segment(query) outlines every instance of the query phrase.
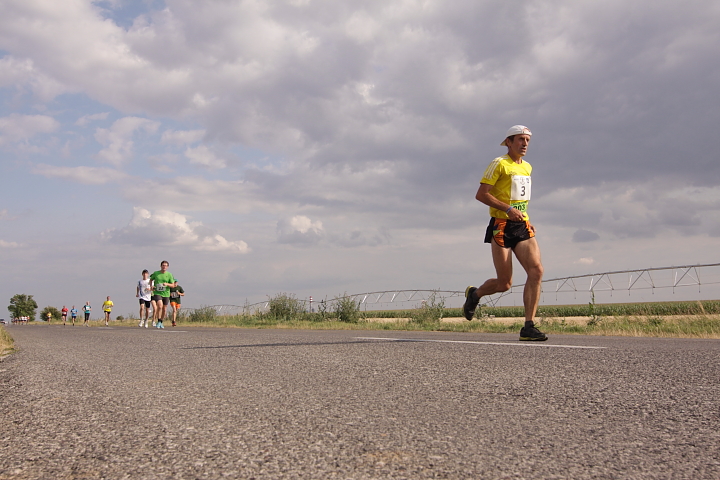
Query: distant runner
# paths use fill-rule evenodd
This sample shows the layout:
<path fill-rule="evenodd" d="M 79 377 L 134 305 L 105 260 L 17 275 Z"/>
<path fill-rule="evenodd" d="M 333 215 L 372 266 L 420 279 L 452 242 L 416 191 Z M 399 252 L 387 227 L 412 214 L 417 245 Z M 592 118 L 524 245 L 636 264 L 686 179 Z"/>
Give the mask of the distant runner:
<path fill-rule="evenodd" d="M 84 314 L 84 325 L 89 327 L 89 321 L 92 308 L 89 301 L 82 307 Z"/>
<path fill-rule="evenodd" d="M 181 308 L 181 299 L 185 294 L 184 290 L 181 286 L 177 284 L 177 278 L 176 280 L 176 287 L 169 287 L 170 293 L 170 301 L 172 309 L 172 325 L 173 327 L 177 325 L 176 322 L 177 313 Z"/>
<path fill-rule="evenodd" d="M 63 325 L 64 327 L 66 324 L 67 317 L 68 313 L 68 310 L 66 306 L 64 304 L 63 307 L 61 311 L 61 313 Z"/>
<path fill-rule="evenodd" d="M 151 305 L 152 288 L 148 270 L 142 270 L 142 277 L 138 282 L 136 289 L 136 297 L 139 298 L 140 309 L 139 313 L 140 319 L 139 327 L 143 327 L 148 328 L 150 321 L 149 317 Z"/>
<path fill-rule="evenodd" d="M 75 321 L 77 317 L 78 311 L 73 304 L 71 311 L 70 309 L 71 318 L 73 326 L 75 326 Z"/>
<path fill-rule="evenodd" d="M 105 319 L 105 326 L 108 326 L 110 318 L 113 305 L 113 303 L 110 298 L 110 296 L 108 296 L 106 301 L 103 304 L 103 308 Z"/>

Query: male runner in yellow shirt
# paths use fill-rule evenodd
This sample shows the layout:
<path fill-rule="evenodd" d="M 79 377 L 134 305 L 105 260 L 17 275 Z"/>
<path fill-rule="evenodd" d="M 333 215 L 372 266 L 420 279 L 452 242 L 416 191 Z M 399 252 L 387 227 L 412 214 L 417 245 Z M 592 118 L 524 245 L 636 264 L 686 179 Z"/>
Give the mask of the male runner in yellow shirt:
<path fill-rule="evenodd" d="M 108 296 L 106 301 L 103 304 L 103 309 L 105 317 L 105 325 L 108 327 L 111 314 L 112 306 L 113 308 L 113 303 L 110 298 L 110 296 Z"/>
<path fill-rule="evenodd" d="M 522 125 L 515 125 L 509 129 L 501 145 L 507 147 L 508 151 L 506 155 L 494 159 L 485 171 L 476 195 L 477 200 L 489 206 L 491 218 L 486 232 L 485 243 L 490 243 L 493 261 L 497 278 L 489 279 L 478 288 L 468 286 L 465 293 L 466 299 L 463 308 L 465 319 L 472 320 L 481 297 L 509 290 L 512 285 L 512 251 L 527 274 L 523 295 L 523 301 L 525 309 L 525 323 L 520 332 L 520 341 L 545 341 L 548 337 L 534 326 L 534 318 L 540 298 L 543 269 L 539 247 L 535 238 L 535 229 L 529 222 L 527 208 L 531 192 L 531 177 L 532 167 L 524 159 L 532 134 L 528 128 Z"/>

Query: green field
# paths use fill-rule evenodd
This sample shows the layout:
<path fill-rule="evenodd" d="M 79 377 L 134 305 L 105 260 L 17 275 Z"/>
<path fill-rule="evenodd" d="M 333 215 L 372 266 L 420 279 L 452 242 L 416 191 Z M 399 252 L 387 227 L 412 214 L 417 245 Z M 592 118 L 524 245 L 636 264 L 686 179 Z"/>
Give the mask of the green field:
<path fill-rule="evenodd" d="M 720 301 L 716 300 L 710 301 L 688 301 L 641 303 L 595 304 L 539 306 L 536 316 L 540 319 L 551 318 L 595 316 L 670 316 L 681 315 L 685 316 L 704 315 L 720 315 Z M 483 315 L 499 317 L 524 317 L 524 307 L 492 307 L 482 306 L 481 311 Z M 385 311 L 369 311 L 363 313 L 376 318 L 393 318 L 410 317 L 415 310 L 387 310 Z M 446 308 L 444 317 L 462 317 L 462 308 Z"/>

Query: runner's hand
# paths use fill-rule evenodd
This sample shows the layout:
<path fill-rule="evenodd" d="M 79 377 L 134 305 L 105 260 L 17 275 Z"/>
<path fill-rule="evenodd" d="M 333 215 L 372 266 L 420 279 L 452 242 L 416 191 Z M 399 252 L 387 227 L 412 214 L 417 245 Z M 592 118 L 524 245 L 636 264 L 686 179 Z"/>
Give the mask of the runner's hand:
<path fill-rule="evenodd" d="M 524 219 L 524 214 L 515 208 L 512 208 L 508 214 L 508 219 L 512 221 L 523 221 Z"/>

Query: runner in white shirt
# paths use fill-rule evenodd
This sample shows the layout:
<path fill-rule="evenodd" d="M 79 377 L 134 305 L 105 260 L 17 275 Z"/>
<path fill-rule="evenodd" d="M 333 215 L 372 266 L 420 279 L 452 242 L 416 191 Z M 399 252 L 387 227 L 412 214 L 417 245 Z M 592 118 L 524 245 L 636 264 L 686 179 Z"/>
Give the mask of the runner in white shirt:
<path fill-rule="evenodd" d="M 148 270 L 142 270 L 142 279 L 139 280 L 136 289 L 136 297 L 139 298 L 140 308 L 139 314 L 140 316 L 140 320 L 139 327 L 149 328 L 149 318 L 151 302 L 152 288 L 152 284 L 150 279 Z"/>

